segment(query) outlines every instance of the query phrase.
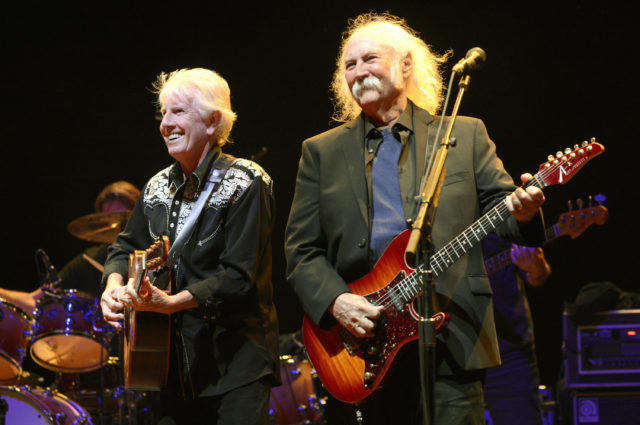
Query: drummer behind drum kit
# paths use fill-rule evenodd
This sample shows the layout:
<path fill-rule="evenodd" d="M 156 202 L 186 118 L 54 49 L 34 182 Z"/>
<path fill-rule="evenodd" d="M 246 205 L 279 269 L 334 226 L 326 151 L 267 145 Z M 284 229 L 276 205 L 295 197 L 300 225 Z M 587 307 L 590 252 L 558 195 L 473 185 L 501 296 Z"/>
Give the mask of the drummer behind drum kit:
<path fill-rule="evenodd" d="M 25 312 L 7 300 L 0 298 L 0 425 L 135 425 L 152 423 L 153 415 L 147 407 L 145 393 L 126 390 L 122 384 L 122 366 L 118 357 L 109 356 L 116 331 L 105 323 L 96 296 L 72 289 L 63 290 L 55 288 L 50 279 L 49 285 L 43 285 L 44 296 L 38 300 L 32 318 Z M 305 358 L 299 333 L 281 335 L 280 375 L 283 385 L 272 388 L 269 407 L 270 423 L 274 425 L 306 424 L 310 425 L 321 424 L 325 400 L 322 396 L 322 387 L 310 363 Z M 72 235 L 91 242 L 112 243 L 128 217 L 128 213 L 97 213 L 78 218 L 69 224 L 68 230 Z M 33 385 L 25 385 L 27 372 L 22 369 L 22 363 L 28 352 L 35 363 L 57 373 L 52 387 L 42 388 L 36 380 Z M 92 259 L 85 258 L 95 266 L 101 266 Z"/>
<path fill-rule="evenodd" d="M 71 289 L 57 289 L 57 279 L 42 285 L 43 297 L 38 300 L 32 318 L 25 312 L 7 300 L 0 298 L 0 385 L 0 425 L 44 424 L 57 425 L 88 424 L 130 425 L 139 423 L 138 414 L 144 394 L 125 390 L 121 385 L 121 374 L 119 358 L 109 356 L 110 348 L 116 334 L 114 329 L 105 323 L 96 296 Z M 68 229 L 73 235 L 89 241 L 108 243 L 113 241 L 128 217 L 128 213 L 98 213 L 82 217 L 70 223 Z M 43 388 L 34 380 L 35 386 L 25 385 L 27 372 L 22 370 L 22 365 L 28 351 L 34 362 L 46 369 L 56 372 L 55 381 L 51 387 Z"/>

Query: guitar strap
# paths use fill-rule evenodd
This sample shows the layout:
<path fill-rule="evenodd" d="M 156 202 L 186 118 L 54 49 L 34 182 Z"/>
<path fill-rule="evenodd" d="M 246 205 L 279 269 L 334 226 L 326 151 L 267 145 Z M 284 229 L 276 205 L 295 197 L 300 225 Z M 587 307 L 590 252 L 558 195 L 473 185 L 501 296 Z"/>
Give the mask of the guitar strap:
<path fill-rule="evenodd" d="M 168 260 L 165 266 L 165 270 L 171 270 L 176 263 L 185 244 L 189 240 L 199 216 L 211 194 L 219 185 L 222 181 L 228 169 L 237 160 L 233 156 L 221 153 L 212 166 L 211 172 L 199 197 L 185 223 L 181 232 L 176 238 L 169 251 Z"/>

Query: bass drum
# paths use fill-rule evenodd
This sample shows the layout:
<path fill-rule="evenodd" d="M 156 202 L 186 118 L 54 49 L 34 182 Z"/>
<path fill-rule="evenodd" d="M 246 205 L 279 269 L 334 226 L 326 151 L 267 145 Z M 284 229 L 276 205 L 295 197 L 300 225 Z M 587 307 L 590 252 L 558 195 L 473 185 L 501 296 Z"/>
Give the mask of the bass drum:
<path fill-rule="evenodd" d="M 105 325 L 96 298 L 75 290 L 65 290 L 60 293 L 47 293 L 38 301 L 34 315 L 34 334 L 30 350 L 31 356 L 36 363 L 47 369 L 65 373 L 91 372 L 98 369 L 108 361 L 109 339 L 103 329 Z"/>
<path fill-rule="evenodd" d="M 286 355 L 280 357 L 280 373 L 283 385 L 271 388 L 269 412 L 271 424 L 283 425 L 296 424 L 321 424 L 325 400 L 317 397 L 316 387 L 317 379 L 315 371 L 307 360 L 299 360 L 295 357 Z"/>
<path fill-rule="evenodd" d="M 20 375 L 22 362 L 32 335 L 31 330 L 33 321 L 26 313 L 16 306 L 0 297 L 0 382 L 12 381 Z"/>
<path fill-rule="evenodd" d="M 52 391 L 40 389 L 31 389 L 27 387 L 8 387 L 2 386 L 0 390 L 0 399 L 6 401 L 6 411 L 4 424 L 9 425 L 93 425 L 90 416 L 82 407 L 56 391 Z"/>
<path fill-rule="evenodd" d="M 98 418 L 105 415 L 112 415 L 118 411 L 119 404 L 122 399 L 121 376 L 120 363 L 118 357 L 110 357 L 107 363 L 103 367 L 96 371 L 77 374 L 67 374 L 61 373 L 57 374 L 54 385 L 56 390 L 64 394 L 70 399 L 78 403 L 85 408 L 94 419 Z"/>

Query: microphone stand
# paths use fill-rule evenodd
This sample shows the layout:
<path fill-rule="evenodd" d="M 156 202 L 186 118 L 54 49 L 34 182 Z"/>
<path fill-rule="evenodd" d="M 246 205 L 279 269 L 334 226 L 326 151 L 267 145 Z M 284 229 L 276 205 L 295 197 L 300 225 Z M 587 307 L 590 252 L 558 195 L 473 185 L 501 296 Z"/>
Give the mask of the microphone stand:
<path fill-rule="evenodd" d="M 434 294 L 435 283 L 430 265 L 430 259 L 431 229 L 445 173 L 445 162 L 449 148 L 455 145 L 455 141 L 450 138 L 463 95 L 469 84 L 470 76 L 463 75 L 459 83 L 459 91 L 448 124 L 446 132 L 442 139 L 438 150 L 430 162 L 427 177 L 421 189 L 419 210 L 415 220 L 412 225 L 412 229 L 405 253 L 405 259 L 410 266 L 419 270 L 419 275 L 421 279 L 422 290 L 419 296 L 420 319 L 418 324 L 419 330 L 420 373 L 421 379 L 423 416 L 425 425 L 434 425 L 435 417 L 434 413 L 435 407 L 434 393 L 435 381 L 435 349 L 436 345 L 435 332 L 435 321 L 432 317 L 435 313 L 436 300 Z M 420 269 L 416 264 L 425 264 L 424 268 Z"/>

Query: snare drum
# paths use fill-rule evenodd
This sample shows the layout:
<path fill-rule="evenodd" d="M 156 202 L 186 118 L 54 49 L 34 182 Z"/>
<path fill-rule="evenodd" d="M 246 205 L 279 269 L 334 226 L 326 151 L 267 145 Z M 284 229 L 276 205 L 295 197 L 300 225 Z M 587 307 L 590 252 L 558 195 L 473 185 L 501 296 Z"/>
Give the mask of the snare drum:
<path fill-rule="evenodd" d="M 32 335 L 31 330 L 33 321 L 24 311 L 6 300 L 0 298 L 0 381 L 8 381 L 12 380 L 20 375 L 22 362 Z"/>
<path fill-rule="evenodd" d="M 104 321 L 96 299 L 86 294 L 73 290 L 65 290 L 58 294 L 45 293 L 45 297 L 38 300 L 34 314 L 34 326 L 33 339 L 30 350 L 33 360 L 44 368 L 66 373 L 87 372 L 97 370 L 108 361 L 108 332 L 103 332 Z"/>
<path fill-rule="evenodd" d="M 280 370 L 282 385 L 271 389 L 270 406 L 269 412 L 271 423 L 280 425 L 291 424 L 320 424 L 323 407 L 323 401 L 317 398 L 315 387 L 316 377 L 315 371 L 307 360 L 298 360 L 291 356 L 280 356 Z"/>
<path fill-rule="evenodd" d="M 50 425 L 92 425 L 91 419 L 83 408 L 58 392 L 40 389 L 31 389 L 27 387 L 0 387 L 0 397 L 8 403 L 5 421 L 6 425 L 37 425 L 41 424 Z"/>

